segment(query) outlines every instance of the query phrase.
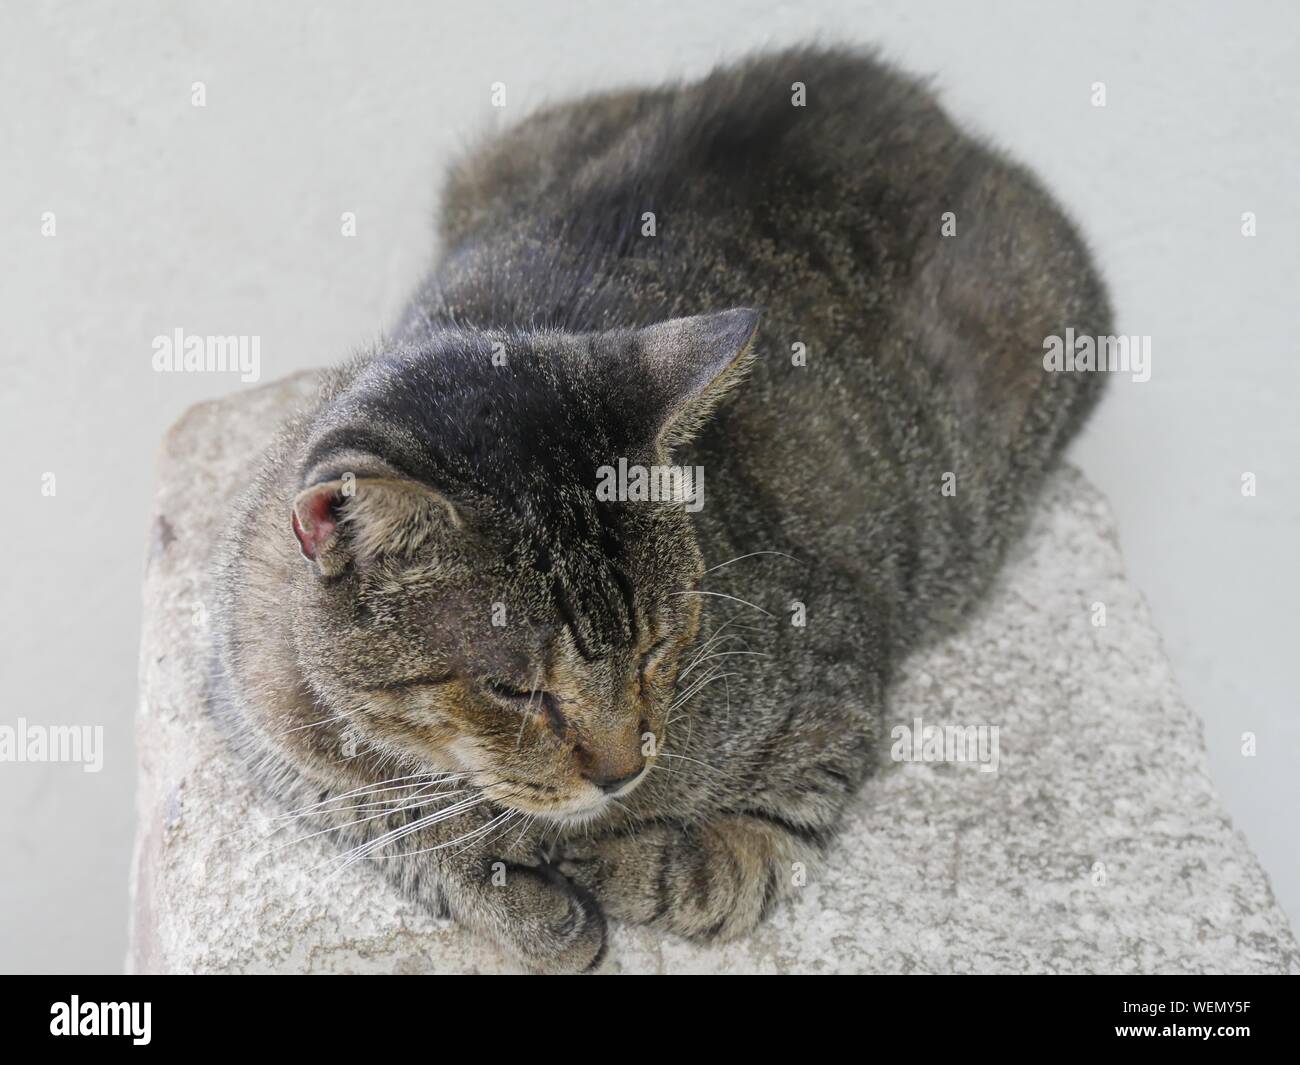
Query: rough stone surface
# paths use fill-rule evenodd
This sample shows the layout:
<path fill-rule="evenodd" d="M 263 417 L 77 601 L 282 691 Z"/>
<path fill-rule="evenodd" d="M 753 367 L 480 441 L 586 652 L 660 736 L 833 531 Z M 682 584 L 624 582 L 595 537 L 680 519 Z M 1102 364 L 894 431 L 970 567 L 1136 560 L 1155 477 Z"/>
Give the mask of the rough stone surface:
<path fill-rule="evenodd" d="M 615 929 L 606 970 L 632 972 L 1300 972 L 1296 942 L 1258 863 L 1224 814 L 1207 774 L 1199 721 L 1183 705 L 1141 595 L 1126 581 L 1111 518 L 1096 491 L 1068 467 L 1050 482 L 1030 533 L 986 605 L 961 634 L 916 656 L 894 694 L 890 724 L 998 724 L 998 772 L 953 763 L 893 762 L 884 749 L 881 770 L 860 795 L 826 867 L 813 873 L 797 899 L 745 942 L 708 949 L 632 927 Z M 140 771 L 129 968 L 147 972 L 499 972 L 514 966 L 452 924 L 421 913 L 367 869 L 323 879 L 324 843 L 273 832 L 273 810 L 256 794 L 202 712 L 209 561 L 228 501 L 279 420 L 314 390 L 313 378 L 303 376 L 193 409 L 168 433 L 162 451 L 145 601 L 138 736 Z M 1105 603 L 1105 627 L 1093 624 L 1093 603 Z"/>

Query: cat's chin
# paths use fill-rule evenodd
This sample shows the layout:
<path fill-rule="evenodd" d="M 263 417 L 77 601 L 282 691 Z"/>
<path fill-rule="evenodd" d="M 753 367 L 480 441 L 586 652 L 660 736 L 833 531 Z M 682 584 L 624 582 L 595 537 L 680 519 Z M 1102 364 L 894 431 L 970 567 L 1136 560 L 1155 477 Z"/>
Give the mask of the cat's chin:
<path fill-rule="evenodd" d="M 565 803 L 544 806 L 521 802 L 516 798 L 512 799 L 492 798 L 495 803 L 558 825 L 569 827 L 585 826 L 599 821 L 619 806 L 617 799 L 628 795 L 641 783 L 647 773 L 642 772 L 635 780 L 621 790 L 608 794 L 597 794 L 590 798 L 577 798 Z"/>
<path fill-rule="evenodd" d="M 609 799 L 601 798 L 584 807 L 572 810 L 527 811 L 542 819 L 570 828 L 588 825 L 600 820 L 615 806 Z"/>
<path fill-rule="evenodd" d="M 519 781 L 503 783 L 499 780 L 482 782 L 473 776 L 472 781 L 495 806 L 515 811 L 558 825 L 571 827 L 588 825 L 601 819 L 618 806 L 617 799 L 627 796 L 641 784 L 647 774 L 643 771 L 616 792 L 604 793 L 594 787 L 589 789 L 587 795 L 579 795 L 562 802 L 536 803 L 528 801 L 526 794 L 521 795 Z"/>
<path fill-rule="evenodd" d="M 516 799 L 491 798 L 497 806 L 514 810 L 554 824 L 572 827 L 590 824 L 599 820 L 615 808 L 615 804 L 610 797 L 601 795 L 590 799 L 575 799 L 568 802 L 545 806 L 522 802 Z"/>

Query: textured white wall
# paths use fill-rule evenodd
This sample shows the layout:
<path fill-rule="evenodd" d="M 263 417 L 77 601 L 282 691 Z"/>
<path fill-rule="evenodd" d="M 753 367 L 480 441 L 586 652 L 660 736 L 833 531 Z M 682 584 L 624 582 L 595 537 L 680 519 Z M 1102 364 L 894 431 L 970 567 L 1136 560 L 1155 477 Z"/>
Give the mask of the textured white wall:
<path fill-rule="evenodd" d="M 1300 531 L 1297 313 L 1300 76 L 1294 62 L 1300 19 L 1294 4 L 1123 4 L 756 2 L 438 4 L 154 3 L 8 4 L 0 12 L 0 361 L 0 443 L 9 477 L 1 526 L 0 721 L 103 724 L 108 751 L 100 775 L 69 766 L 0 765 L 0 969 L 116 970 L 123 954 L 132 790 L 138 582 L 147 532 L 153 452 L 163 428 L 190 403 L 240 387 L 232 380 L 151 372 L 151 338 L 180 326 L 192 334 L 260 334 L 263 379 L 338 359 L 390 322 L 427 257 L 436 177 L 451 151 L 499 117 L 486 106 L 489 83 L 506 82 L 510 115 L 573 90 L 701 72 L 720 56 L 812 38 L 874 43 L 915 72 L 933 72 L 951 109 L 1035 168 L 1081 221 L 1110 280 L 1123 331 L 1153 336 L 1153 380 L 1140 386 L 1118 381 L 1075 456 L 1114 502 L 1132 574 L 1147 595 L 1191 704 L 1205 717 L 1212 774 L 1294 918 L 1300 918 L 1300 866 L 1293 840 L 1300 738 L 1293 667 Z M 341 212 L 358 213 L 358 236 L 339 236 Z M 1240 236 L 1241 212 L 1257 212 L 1258 237 Z M 207 108 L 190 106 L 190 84 L 207 82 Z M 57 238 L 39 235 L 43 211 L 57 212 Z M 1241 472 L 1257 474 L 1257 497 L 1240 495 Z M 1240 734 L 1258 735 L 1258 755 L 1241 757 Z M 1089 105 L 1092 82 L 1107 85 L 1106 108 Z M 57 473 L 57 496 L 40 496 L 42 473 Z"/>

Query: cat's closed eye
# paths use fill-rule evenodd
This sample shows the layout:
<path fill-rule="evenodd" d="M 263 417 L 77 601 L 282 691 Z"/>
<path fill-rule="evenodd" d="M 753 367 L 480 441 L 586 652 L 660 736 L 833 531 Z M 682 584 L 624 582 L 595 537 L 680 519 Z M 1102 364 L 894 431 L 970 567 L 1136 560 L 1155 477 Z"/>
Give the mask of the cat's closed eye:
<path fill-rule="evenodd" d="M 563 732 L 565 725 L 565 719 L 559 708 L 557 699 L 552 693 L 542 690 L 523 690 L 502 681 L 488 680 L 483 682 L 486 689 L 496 700 L 521 711 L 530 711 L 542 713 L 552 728 L 559 732 Z"/>
<path fill-rule="evenodd" d="M 511 703 L 530 703 L 538 706 L 545 700 L 553 697 L 548 692 L 536 690 L 522 690 L 507 683 L 493 680 L 486 680 L 483 685 L 497 699 Z"/>
<path fill-rule="evenodd" d="M 660 640 L 642 655 L 638 668 L 638 680 L 643 695 L 647 676 L 663 659 L 671 641 L 666 637 Z"/>

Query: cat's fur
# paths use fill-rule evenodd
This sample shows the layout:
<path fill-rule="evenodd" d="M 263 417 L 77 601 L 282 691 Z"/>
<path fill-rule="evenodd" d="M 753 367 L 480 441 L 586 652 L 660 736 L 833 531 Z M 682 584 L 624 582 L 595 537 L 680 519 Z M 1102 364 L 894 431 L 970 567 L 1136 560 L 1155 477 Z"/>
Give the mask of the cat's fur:
<path fill-rule="evenodd" d="M 734 937 L 752 929 L 791 884 L 793 863 L 813 861 L 832 845 L 838 817 L 879 756 L 886 691 L 901 656 L 958 617 L 986 585 L 1046 471 L 1097 398 L 1103 374 L 1044 372 L 1044 337 L 1111 332 L 1106 294 L 1075 231 L 1030 174 L 958 131 L 922 85 L 857 52 L 796 49 L 727 67 L 694 84 L 598 96 L 545 110 L 483 146 L 456 168 L 444 193 L 440 259 L 390 341 L 325 378 L 320 401 L 282 432 L 233 518 L 219 576 L 217 700 L 234 743 L 271 789 L 346 850 L 368 858 L 418 901 L 489 936 L 536 969 L 588 969 L 604 951 L 604 913 L 692 937 Z M 618 461 L 703 466 L 705 506 L 596 500 L 597 467 Z M 956 236 L 940 236 L 945 212 L 955 215 Z"/>

